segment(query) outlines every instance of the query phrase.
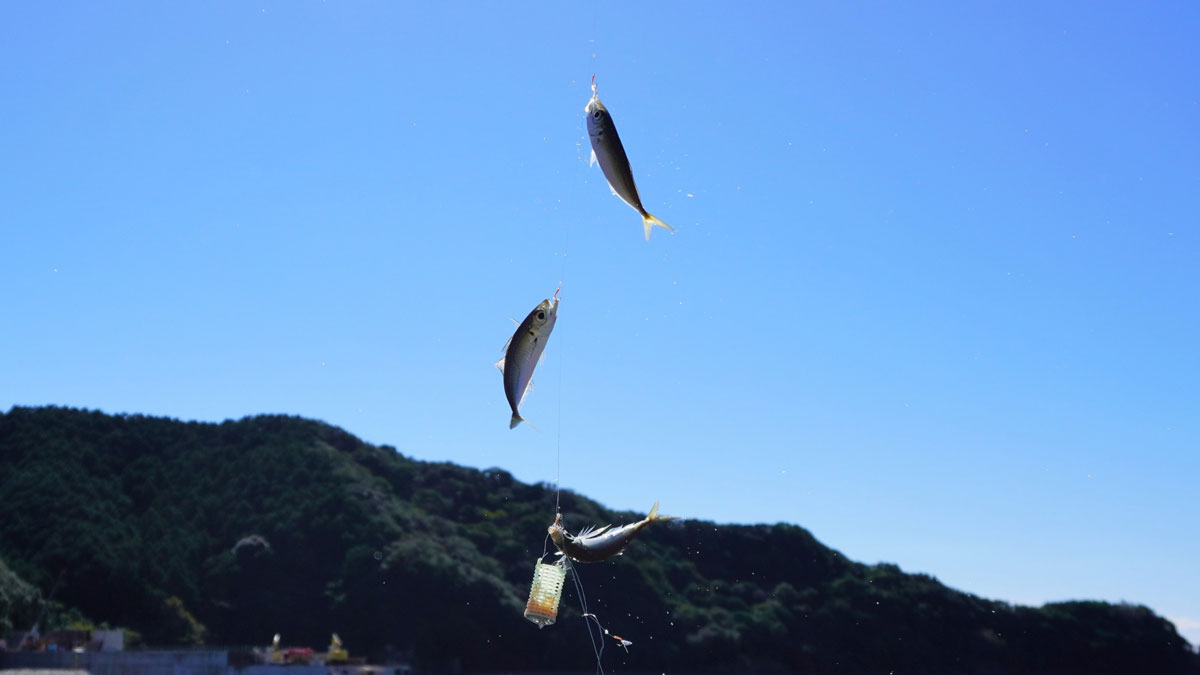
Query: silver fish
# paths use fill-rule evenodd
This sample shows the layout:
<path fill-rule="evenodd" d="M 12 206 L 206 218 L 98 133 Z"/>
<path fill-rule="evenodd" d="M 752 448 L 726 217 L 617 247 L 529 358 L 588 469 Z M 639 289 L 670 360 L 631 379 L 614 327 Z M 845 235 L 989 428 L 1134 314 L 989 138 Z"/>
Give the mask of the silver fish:
<path fill-rule="evenodd" d="M 547 529 L 556 546 L 562 554 L 578 562 L 599 562 L 621 553 L 632 541 L 642 529 L 651 523 L 676 520 L 675 516 L 658 516 L 658 502 L 656 501 L 646 518 L 640 521 L 612 529 L 610 525 L 599 528 L 588 528 L 576 535 L 569 534 L 563 526 L 561 514 L 556 515 L 555 522 Z"/>
<path fill-rule="evenodd" d="M 524 397 L 532 387 L 532 375 L 543 353 L 556 321 L 556 314 L 559 301 L 557 290 L 553 298 L 544 300 L 520 323 L 516 331 L 505 346 L 505 356 L 494 365 L 502 371 L 505 394 L 512 411 L 510 430 L 524 420 L 520 417 L 518 410 Z"/>
<path fill-rule="evenodd" d="M 592 149 L 591 163 L 598 162 L 612 192 L 637 211 L 642 216 L 646 240 L 649 241 L 652 227 L 657 226 L 673 232 L 673 228 L 647 212 L 643 206 L 635 184 L 630 164 L 610 114 L 598 98 L 594 74 L 591 86 L 593 94 L 585 108 L 589 136 Z"/>

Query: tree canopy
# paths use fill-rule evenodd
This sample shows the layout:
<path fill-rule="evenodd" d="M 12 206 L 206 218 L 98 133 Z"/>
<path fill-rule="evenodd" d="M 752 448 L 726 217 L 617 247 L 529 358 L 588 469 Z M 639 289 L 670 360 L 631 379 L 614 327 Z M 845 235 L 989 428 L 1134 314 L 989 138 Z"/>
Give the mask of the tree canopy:
<path fill-rule="evenodd" d="M 133 628 L 150 644 L 265 645 L 276 632 L 288 643 L 322 647 L 336 630 L 353 652 L 374 657 L 400 653 L 431 669 L 457 664 L 466 670 L 587 669 L 593 658 L 575 592 L 568 583 L 557 625 L 540 631 L 521 617 L 534 562 L 542 553 L 556 498 L 550 486 L 522 484 L 501 468 L 480 470 L 408 459 L 392 447 L 369 445 L 338 428 L 313 420 L 271 414 L 216 424 L 58 408 L 15 408 L 0 417 L 0 559 L 0 630 L 24 627 L 59 573 L 64 577 L 56 599 L 97 621 Z M 1117 673 L 1200 673 L 1198 658 L 1169 622 L 1145 607 L 1091 602 L 1056 603 L 1037 608 L 1008 605 L 950 589 L 929 575 L 904 573 L 893 564 L 865 565 L 848 560 L 796 525 L 726 525 L 687 520 L 653 526 L 619 559 L 578 569 L 592 610 L 614 632 L 634 641 L 633 650 L 607 649 L 605 663 L 635 670 L 728 672 Z M 613 512 L 582 496 L 564 491 L 560 506 L 574 530 L 583 525 L 629 522 L 644 514 Z"/>

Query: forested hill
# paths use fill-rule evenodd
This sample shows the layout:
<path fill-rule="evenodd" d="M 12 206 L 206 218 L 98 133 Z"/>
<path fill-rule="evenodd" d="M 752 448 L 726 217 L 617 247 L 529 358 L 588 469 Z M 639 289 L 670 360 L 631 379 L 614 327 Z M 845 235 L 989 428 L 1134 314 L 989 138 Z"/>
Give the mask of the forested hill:
<path fill-rule="evenodd" d="M 136 630 L 147 644 L 266 644 L 277 631 L 287 643 L 323 647 L 335 630 L 356 655 L 404 654 L 429 669 L 513 670 L 594 668 L 592 653 L 574 590 L 567 588 L 558 623 L 541 631 L 521 616 L 535 560 L 542 552 L 555 498 L 546 485 L 525 485 L 501 469 L 478 470 L 408 459 L 391 447 L 368 445 L 336 427 L 297 417 L 261 416 L 215 424 L 54 408 L 13 408 L 0 421 L 0 628 L 27 627 L 59 576 L 57 621 L 85 619 Z M 1142 606 L 1070 601 L 1029 609 L 950 590 L 932 577 L 849 561 L 795 525 L 723 525 L 688 519 L 648 529 L 622 558 L 580 569 L 590 608 L 611 631 L 635 642 L 628 655 L 611 642 L 603 657 L 612 672 L 1200 673 L 1196 655 L 1169 622 Z M 645 514 L 612 512 L 583 497 L 564 492 L 562 506 L 570 526 L 628 522 Z"/>

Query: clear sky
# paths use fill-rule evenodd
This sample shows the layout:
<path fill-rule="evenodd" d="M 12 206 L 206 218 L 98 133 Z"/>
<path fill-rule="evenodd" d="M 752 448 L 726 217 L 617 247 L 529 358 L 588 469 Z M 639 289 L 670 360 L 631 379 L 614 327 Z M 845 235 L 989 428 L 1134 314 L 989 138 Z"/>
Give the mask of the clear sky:
<path fill-rule="evenodd" d="M 51 404 L 213 421 L 265 412 L 316 417 L 417 458 L 508 469 L 525 482 L 556 480 L 602 503 L 724 522 L 796 522 L 855 560 L 893 562 L 976 594 L 1026 604 L 1080 597 L 1149 604 L 1200 643 L 1200 362 L 1200 69 L 1197 3 L 981 2 L 778 4 L 424 3 L 265 1 L 250 3 L 9 3 L 0 24 L 0 289 L 4 290 L 0 406 Z M 639 216 L 613 196 L 589 158 L 583 114 L 592 73 L 625 142 L 646 207 L 679 231 L 644 241 Z M 496 362 L 513 324 L 563 283 L 558 323 L 522 413 L 539 428 L 512 430 Z"/>

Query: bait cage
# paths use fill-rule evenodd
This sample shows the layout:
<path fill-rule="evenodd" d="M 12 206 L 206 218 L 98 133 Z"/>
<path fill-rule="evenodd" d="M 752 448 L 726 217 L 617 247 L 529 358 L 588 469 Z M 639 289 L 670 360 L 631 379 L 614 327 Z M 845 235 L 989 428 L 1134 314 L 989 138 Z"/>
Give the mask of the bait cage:
<path fill-rule="evenodd" d="M 542 628 L 555 622 L 565 579 L 566 571 L 564 566 L 556 564 L 546 564 L 539 560 L 536 564 L 528 601 L 524 614 L 525 618 Z"/>

